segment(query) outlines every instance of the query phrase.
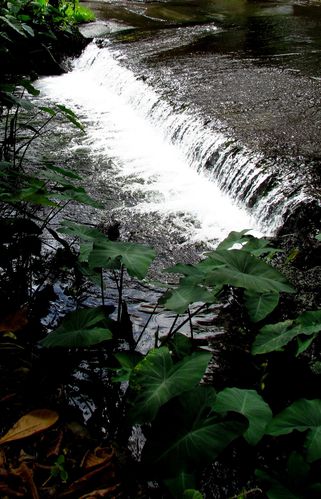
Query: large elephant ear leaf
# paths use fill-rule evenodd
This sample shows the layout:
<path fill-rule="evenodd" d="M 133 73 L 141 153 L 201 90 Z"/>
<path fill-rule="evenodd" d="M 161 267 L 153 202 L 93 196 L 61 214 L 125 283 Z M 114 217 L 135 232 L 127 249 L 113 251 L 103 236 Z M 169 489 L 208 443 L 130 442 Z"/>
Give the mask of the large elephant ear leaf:
<path fill-rule="evenodd" d="M 300 335 L 311 336 L 313 341 L 315 335 L 321 331 L 321 310 L 317 310 L 303 313 L 295 319 L 273 324 L 268 324 L 261 329 L 253 344 L 252 351 L 253 354 L 263 354 L 275 351 L 280 350 L 292 340 L 300 336 Z M 300 349 L 303 351 L 304 347 Z"/>
<path fill-rule="evenodd" d="M 307 431 L 305 442 L 308 462 L 312 462 L 321 458 L 321 400 L 317 399 L 312 400 L 302 399 L 295 402 L 273 418 L 273 419 L 267 428 L 266 433 L 270 435 L 277 436 L 290 433 L 295 430 L 302 432 Z"/>
<path fill-rule="evenodd" d="M 174 290 L 167 292 L 164 296 L 162 302 L 167 309 L 172 310 L 179 314 L 184 313 L 190 305 L 197 302 L 212 303 L 216 301 L 215 293 L 207 291 L 206 289 L 193 283 L 194 282 L 188 282 L 188 279 L 184 279 L 182 283 Z"/>
<path fill-rule="evenodd" d="M 112 333 L 104 323 L 106 320 L 106 315 L 102 306 L 97 308 L 78 310 L 67 315 L 59 327 L 40 342 L 40 344 L 48 348 L 55 347 L 75 348 L 88 347 L 92 346 L 112 338 Z"/>
<path fill-rule="evenodd" d="M 213 406 L 214 411 L 222 413 L 232 411 L 237 412 L 245 416 L 249 422 L 249 426 L 247 430 L 244 434 L 244 437 L 250 445 L 256 445 L 264 435 L 266 427 L 272 418 L 272 412 L 269 406 L 255 390 L 251 390 L 235 388 L 226 388 L 218 394 Z"/>
<path fill-rule="evenodd" d="M 200 386 L 190 391 L 184 393 L 179 397 L 172 400 L 162 408 L 152 427 L 150 435 L 143 450 L 142 459 L 146 466 L 163 476 L 174 477 L 183 472 L 190 473 L 201 468 L 206 464 L 213 461 L 229 444 L 246 430 L 248 424 L 238 421 L 220 421 L 211 409 L 215 393 L 212 387 Z"/>
<path fill-rule="evenodd" d="M 167 347 L 163 347 L 150 351 L 143 360 L 136 365 L 133 370 L 130 379 L 130 387 L 133 391 L 134 396 L 129 413 L 129 417 L 133 423 L 141 423 L 151 421 L 154 419 L 160 407 L 169 400 L 185 391 L 190 390 L 201 381 L 211 357 L 211 354 L 204 352 L 197 352 L 185 357 L 178 364 L 173 364 L 171 356 Z"/>
<path fill-rule="evenodd" d="M 156 255 L 155 251 L 151 248 L 147 246 L 133 243 L 104 240 L 99 240 L 94 243 L 94 247 L 89 257 L 89 264 L 93 267 L 98 267 L 109 268 L 114 265 L 115 261 L 119 260 L 126 268 L 130 275 L 142 279 L 146 276 L 149 267 Z"/>
<path fill-rule="evenodd" d="M 260 293 L 250 290 L 246 290 L 244 294 L 245 301 L 245 305 L 247 309 L 251 322 L 258 322 L 262 320 L 273 311 L 278 304 L 279 300 L 279 293 L 274 292 Z"/>
<path fill-rule="evenodd" d="M 287 281 L 282 274 L 272 267 L 246 251 L 240 250 L 217 250 L 211 254 L 210 258 L 213 262 L 213 266 L 220 266 L 209 273 L 207 280 L 208 285 L 217 284 L 227 284 L 233 286 L 247 289 L 258 293 L 275 292 L 284 292 L 293 293 L 294 289 Z"/>

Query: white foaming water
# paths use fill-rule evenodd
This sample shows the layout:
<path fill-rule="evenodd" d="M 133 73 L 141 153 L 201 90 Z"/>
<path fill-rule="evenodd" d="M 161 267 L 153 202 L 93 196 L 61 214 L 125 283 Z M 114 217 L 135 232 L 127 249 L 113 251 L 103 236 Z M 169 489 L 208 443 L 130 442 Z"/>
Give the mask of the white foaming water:
<path fill-rule="evenodd" d="M 41 96 L 66 105 L 75 110 L 86 126 L 86 137 L 84 141 L 90 149 L 92 155 L 109 158 L 113 161 L 119 180 L 130 178 L 125 189 L 141 194 L 141 200 L 131 209 L 137 212 L 155 212 L 175 218 L 183 224 L 184 217 L 196 220 L 190 239 L 207 241 L 223 239 L 231 230 L 247 228 L 258 229 L 258 224 L 246 211 L 233 203 L 230 197 L 222 192 L 210 176 L 194 167 L 197 158 L 193 157 L 193 149 L 184 147 L 183 141 L 171 143 L 167 129 L 163 127 L 163 119 L 152 114 L 152 121 L 147 120 L 146 113 L 159 102 L 159 97 L 146 83 L 136 80 L 133 74 L 116 61 L 108 48 L 99 49 L 93 44 L 88 47 L 71 72 L 57 77 L 42 78 L 37 86 L 41 89 Z M 110 173 L 101 171 L 101 180 L 111 183 Z M 169 108 L 167 110 L 168 118 L 172 119 Z M 132 95 L 137 96 L 138 102 L 133 101 Z"/>

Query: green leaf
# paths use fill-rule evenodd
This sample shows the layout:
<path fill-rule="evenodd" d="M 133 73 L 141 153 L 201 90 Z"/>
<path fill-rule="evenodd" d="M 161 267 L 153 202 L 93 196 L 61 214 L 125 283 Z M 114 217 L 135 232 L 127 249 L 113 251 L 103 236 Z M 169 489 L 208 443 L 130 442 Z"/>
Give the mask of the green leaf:
<path fill-rule="evenodd" d="M 277 270 L 245 251 L 241 250 L 220 250 L 213 253 L 208 263 L 213 265 L 214 269 L 208 276 L 206 280 L 207 284 L 227 284 L 232 286 L 239 287 L 254 291 L 258 293 L 275 292 L 285 291 L 283 292 L 293 293 L 294 289 L 287 281 Z"/>
<path fill-rule="evenodd" d="M 46 107 L 41 106 L 43 107 L 39 107 L 40 110 L 52 116 L 54 116 L 58 113 L 52 108 Z"/>
<path fill-rule="evenodd" d="M 102 307 L 97 307 L 99 308 L 84 309 L 69 313 L 58 328 L 41 341 L 40 344 L 48 348 L 55 347 L 78 348 L 91 346 L 111 339 L 112 335 L 111 331 L 103 325 L 106 319 L 105 313 Z"/>
<path fill-rule="evenodd" d="M 190 304 L 197 302 L 212 303 L 214 302 L 213 295 L 214 294 L 199 286 L 189 283 L 185 281 L 176 289 L 170 292 L 167 292 L 168 298 L 164 301 L 164 305 L 167 309 L 172 310 L 179 314 L 180 314 L 186 311 Z"/>
<path fill-rule="evenodd" d="M 194 489 L 187 489 L 184 491 L 183 498 L 184 499 L 203 499 L 204 497 L 200 492 Z"/>
<path fill-rule="evenodd" d="M 255 470 L 255 475 L 264 482 L 267 482 L 270 486 L 267 492 L 267 497 L 270 499 L 303 499 L 301 495 L 297 495 L 290 491 L 289 488 L 282 484 L 278 479 L 274 477 L 269 475 L 269 474 L 262 470 Z"/>
<path fill-rule="evenodd" d="M 96 271 L 90 267 L 88 265 L 86 262 L 78 262 L 77 266 L 80 272 L 87 278 L 100 288 L 101 286 L 101 273 L 100 271 Z"/>
<path fill-rule="evenodd" d="M 57 109 L 58 107 L 59 109 L 66 118 L 69 121 L 82 131 L 84 131 L 84 127 L 80 122 L 78 119 L 76 114 L 70 109 L 63 105 L 57 105 Z"/>
<path fill-rule="evenodd" d="M 181 264 L 179 263 L 169 268 L 165 269 L 165 272 L 173 273 L 182 274 L 186 276 L 198 276 L 202 278 L 203 278 L 204 274 L 204 272 L 200 271 L 197 267 L 191 264 Z"/>
<path fill-rule="evenodd" d="M 132 371 L 138 363 L 142 360 L 143 356 L 141 353 L 137 352 L 127 351 L 122 351 L 124 352 L 119 352 L 114 355 L 121 367 L 118 369 L 116 369 L 116 373 L 111 380 L 114 382 L 119 382 L 128 381 Z"/>
<path fill-rule="evenodd" d="M 31 26 L 28 25 L 24 23 L 22 23 L 21 26 L 24 31 L 32 37 L 36 36 L 35 35 L 34 31 Z"/>
<path fill-rule="evenodd" d="M 212 462 L 231 442 L 242 434 L 247 427 L 246 423 L 234 421 L 219 421 L 209 407 L 213 402 L 215 392 L 211 387 L 199 386 L 192 390 L 184 393 L 179 397 L 172 400 L 162 408 L 152 427 L 151 433 L 144 447 L 142 457 L 143 463 L 164 476 L 175 476 L 183 471 L 190 473 Z"/>
<path fill-rule="evenodd" d="M 297 452 L 292 452 L 288 459 L 287 466 L 288 483 L 290 483 L 294 489 L 304 487 L 307 483 L 308 478 L 311 466 L 306 462 L 302 455 Z"/>
<path fill-rule="evenodd" d="M 292 320 L 288 320 L 283 322 L 272 324 L 267 325 L 260 329 L 260 331 L 255 340 L 252 347 L 252 353 L 253 355 L 269 353 L 269 352 L 281 350 L 284 346 L 290 342 L 293 338 L 297 336 L 297 331 L 291 329 L 293 322 Z"/>
<path fill-rule="evenodd" d="M 258 322 L 262 320 L 274 310 L 277 305 L 279 301 L 279 293 L 259 293 L 250 290 L 246 290 L 244 294 L 245 300 L 245 305 L 249 314 L 249 316 L 252 322 Z"/>
<path fill-rule="evenodd" d="M 193 474 L 182 471 L 174 478 L 164 480 L 165 484 L 170 491 L 172 495 L 175 499 L 183 497 L 184 491 L 187 490 L 192 489 L 196 487 L 196 482 L 195 475 Z"/>
<path fill-rule="evenodd" d="M 59 227 L 58 232 L 68 235 L 72 236 L 77 237 L 86 241 L 93 241 L 100 238 L 106 239 L 106 236 L 96 228 L 87 225 L 77 224 L 76 223 L 64 220 L 61 224 L 60 229 Z"/>
<path fill-rule="evenodd" d="M 307 350 L 316 338 L 318 334 L 319 333 L 316 333 L 307 338 L 303 336 L 302 340 L 299 336 L 297 339 L 297 343 L 298 343 L 297 349 L 296 356 L 298 356 L 302 353 Z"/>
<path fill-rule="evenodd" d="M 294 338 L 300 335 L 314 335 L 321 331 L 321 310 L 304 312 L 294 320 L 290 320 L 274 324 L 267 325 L 262 328 L 256 338 L 251 349 L 253 354 L 262 354 L 282 349 L 286 345 Z M 302 351 L 310 345 L 304 345 Z"/>
<path fill-rule="evenodd" d="M 54 192 L 52 195 L 57 199 L 69 201 L 70 200 L 76 201 L 80 203 L 95 207 L 96 208 L 102 208 L 102 204 L 94 199 L 86 193 L 85 189 L 81 187 L 77 187 L 69 185 L 63 192 L 57 192 L 59 193 Z"/>
<path fill-rule="evenodd" d="M 40 91 L 33 86 L 30 80 L 24 79 L 20 80 L 19 79 L 19 84 L 28 91 L 28 93 L 34 96 L 38 96 L 40 93 Z"/>
<path fill-rule="evenodd" d="M 154 419 L 160 407 L 172 398 L 192 388 L 200 382 L 211 358 L 211 354 L 204 352 L 198 352 L 186 357 L 181 361 L 174 365 L 169 351 L 167 347 L 151 350 L 142 361 L 137 364 L 133 370 L 130 379 L 130 385 L 135 395 L 129 415 L 131 420 L 135 423 L 141 423 L 151 421 Z"/>
<path fill-rule="evenodd" d="M 191 355 L 193 350 L 193 342 L 190 338 L 185 335 L 180 333 L 177 333 L 169 340 L 168 345 L 171 351 L 173 351 L 178 358 L 179 359 L 181 359 L 188 355 Z"/>
<path fill-rule="evenodd" d="M 110 268 L 110 265 L 113 265 L 118 258 L 126 268 L 130 275 L 143 279 L 146 275 L 150 265 L 156 255 L 154 250 L 149 247 L 143 245 L 131 243 L 126 243 L 115 241 L 109 241 L 108 239 L 95 241 L 93 250 L 89 258 L 89 263 L 93 268 L 97 267 Z"/>
<path fill-rule="evenodd" d="M 66 177 L 71 178 L 77 180 L 82 180 L 82 177 L 81 177 L 73 171 L 68 169 L 63 168 L 52 165 L 46 165 L 46 169 L 51 170 L 57 173 Z"/>
<path fill-rule="evenodd" d="M 43 188 L 39 188 L 38 186 L 27 187 L 22 189 L 13 197 L 13 201 L 22 201 L 27 202 L 38 205 L 55 207 L 57 204 L 51 200 L 50 201 L 49 194 L 47 190 Z"/>
<path fill-rule="evenodd" d="M 256 445 L 264 435 L 266 427 L 272 418 L 272 412 L 269 406 L 257 392 L 253 390 L 234 388 L 227 388 L 218 393 L 215 401 L 213 405 L 213 408 L 216 412 L 223 413 L 230 411 L 237 412 L 245 416 L 249 422 L 249 426 L 247 430 L 244 434 L 244 437 L 250 445 Z"/>
<path fill-rule="evenodd" d="M 243 245 L 244 243 L 248 241 L 251 236 L 245 234 L 250 231 L 248 230 L 250 229 L 245 229 L 239 232 L 234 231 L 230 232 L 228 236 L 218 245 L 216 249 L 219 250 L 228 250 L 232 248 L 235 244 L 239 244 Z"/>
<path fill-rule="evenodd" d="M 258 257 L 265 254 L 269 254 L 266 256 L 270 257 L 277 253 L 283 252 L 283 250 L 279 248 L 276 248 L 269 246 L 269 241 L 266 240 L 262 238 L 259 239 L 254 237 L 250 237 L 248 241 L 243 247 L 244 250 L 252 254 L 253 255 Z"/>
<path fill-rule="evenodd" d="M 15 17 L 7 15 L 8 16 L 0 16 L 0 20 L 4 21 L 6 24 L 20 35 L 24 37 L 26 37 L 26 35 L 21 24 Z"/>
<path fill-rule="evenodd" d="M 270 435 L 276 436 L 290 433 L 295 430 L 302 432 L 304 431 L 308 431 L 305 442 L 305 446 L 307 451 L 307 458 L 309 463 L 321 458 L 321 400 L 317 399 L 313 400 L 300 399 L 288 407 L 283 411 L 273 418 L 267 429 L 266 433 Z"/>
<path fill-rule="evenodd" d="M 88 263 L 89 256 L 93 249 L 93 241 L 87 241 L 85 242 L 80 244 L 79 251 L 79 262 L 84 263 Z"/>

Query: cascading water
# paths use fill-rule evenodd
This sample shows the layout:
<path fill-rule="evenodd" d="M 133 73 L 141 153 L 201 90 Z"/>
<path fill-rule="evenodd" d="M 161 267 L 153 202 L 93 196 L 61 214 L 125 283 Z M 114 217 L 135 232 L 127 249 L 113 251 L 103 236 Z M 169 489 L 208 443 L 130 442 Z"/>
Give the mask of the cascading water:
<path fill-rule="evenodd" d="M 74 62 L 72 71 L 61 76 L 42 79 L 39 83 L 43 98 L 49 98 L 61 102 L 75 109 L 86 125 L 86 143 L 92 155 L 111 159 L 115 169 L 100 172 L 100 181 L 111 182 L 111 178 L 123 178 L 124 189 L 128 189 L 137 201 L 130 211 L 140 213 L 156 212 L 184 220 L 184 216 L 191 217 L 196 221 L 189 230 L 191 239 L 209 241 L 221 239 L 231 230 L 246 228 L 258 229 L 264 232 L 273 232 L 282 222 L 283 213 L 302 199 L 302 190 L 278 177 L 273 168 L 262 155 L 253 153 L 240 145 L 234 140 L 217 131 L 218 123 L 209 123 L 195 112 L 176 109 L 162 96 L 161 89 L 156 89 L 126 67 L 126 58 L 123 52 L 115 50 L 108 43 L 102 48 L 91 42 L 80 58 Z"/>

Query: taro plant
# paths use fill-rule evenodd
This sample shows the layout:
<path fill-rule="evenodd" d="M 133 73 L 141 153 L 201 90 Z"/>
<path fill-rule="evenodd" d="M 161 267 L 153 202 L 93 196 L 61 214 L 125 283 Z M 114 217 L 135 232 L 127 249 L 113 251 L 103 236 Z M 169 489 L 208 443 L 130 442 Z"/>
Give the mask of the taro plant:
<path fill-rule="evenodd" d="M 196 301 L 202 301 L 208 303 L 216 302 L 219 298 L 224 286 L 230 286 L 244 290 L 244 303 L 252 322 L 258 322 L 262 320 L 274 310 L 278 303 L 280 292 L 294 293 L 294 289 L 287 281 L 280 272 L 258 257 L 266 253 L 270 255 L 279 250 L 269 247 L 268 241 L 245 234 L 246 230 L 241 232 L 233 232 L 213 251 L 206 254 L 206 258 L 195 265 L 183 265 L 179 264 L 166 271 L 183 274 L 178 287 L 166 295 L 163 300 L 166 307 L 179 313 L 185 312 L 189 305 Z M 233 249 L 235 245 L 239 245 L 240 249 Z"/>
<path fill-rule="evenodd" d="M 211 358 L 211 352 L 196 349 L 194 342 L 174 329 L 145 355 L 136 350 L 126 351 L 113 341 L 113 332 L 119 325 L 120 315 L 112 322 L 103 306 L 97 309 L 79 310 L 67 316 L 57 330 L 49 334 L 42 342 L 45 347 L 88 348 L 95 345 L 113 354 L 118 366 L 112 365 L 112 381 L 120 388 L 122 401 L 116 412 L 116 437 L 123 441 L 129 436 L 132 426 L 140 426 L 146 439 L 141 458 L 141 465 L 147 479 L 157 479 L 175 498 L 202 497 L 197 488 L 202 469 L 234 445 L 236 449 L 249 446 L 261 455 L 273 448 L 275 439 L 282 439 L 282 435 L 293 435 L 296 450 L 289 453 L 287 447 L 281 455 L 276 452 L 275 459 L 281 463 L 277 472 L 267 468 L 256 471 L 256 477 L 266 488 L 268 497 L 274 499 L 285 497 L 318 497 L 320 485 L 314 474 L 321 460 L 320 417 L 320 399 L 284 400 L 284 410 L 272 417 L 273 401 L 268 403 L 264 383 L 259 382 L 261 366 L 270 366 L 269 362 L 257 363 L 258 375 L 250 387 L 226 385 L 217 392 L 203 381 Z M 281 274 L 267 262 L 277 249 L 271 247 L 268 241 L 254 238 L 244 232 L 233 233 L 197 265 L 177 265 L 169 270 L 183 275 L 176 289 L 166 292 L 161 300 L 167 308 L 183 314 L 193 302 L 211 303 L 219 300 L 225 286 L 239 288 L 242 292 L 249 319 L 254 324 L 264 320 L 277 306 L 280 293 L 293 293 L 294 289 Z M 85 274 L 99 276 L 103 291 L 103 268 L 117 277 L 120 309 L 124 271 L 140 279 L 144 278 L 155 255 L 152 249 L 140 245 L 109 240 L 95 228 L 68 223 L 62 223 L 60 232 L 81 239 L 79 265 Z M 292 341 L 298 341 L 297 355 L 302 355 L 320 331 L 320 311 L 303 312 L 295 319 L 261 327 L 252 345 L 252 353 L 255 360 L 288 347 Z M 287 455 L 286 472 L 282 471 L 282 463 Z M 261 489 L 252 486 L 244 495 Z M 305 435 L 299 442 L 295 437 L 298 432 Z M 260 259 L 264 254 L 267 261 Z"/>

